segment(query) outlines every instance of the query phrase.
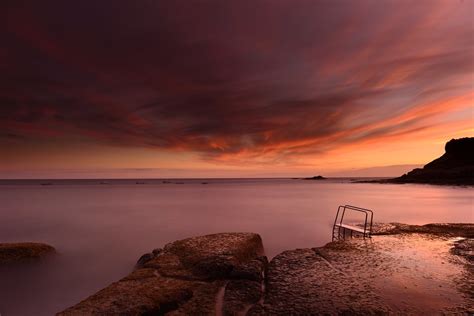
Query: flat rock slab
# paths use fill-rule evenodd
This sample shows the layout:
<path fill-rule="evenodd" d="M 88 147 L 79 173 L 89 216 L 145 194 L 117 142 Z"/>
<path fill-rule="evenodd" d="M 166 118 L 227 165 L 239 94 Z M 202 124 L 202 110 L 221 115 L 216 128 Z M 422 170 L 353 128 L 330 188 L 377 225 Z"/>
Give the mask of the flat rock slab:
<path fill-rule="evenodd" d="M 437 223 L 422 225 L 412 225 L 400 223 L 375 223 L 373 227 L 372 234 L 375 235 L 390 235 L 406 233 L 417 233 L 437 235 L 446 236 L 454 236 L 459 237 L 474 238 L 474 223 Z"/>
<path fill-rule="evenodd" d="M 412 233 L 408 234 L 384 236 L 375 236 L 371 239 L 354 239 L 350 241 L 329 243 L 326 247 L 286 251 L 273 258 L 269 264 L 265 300 L 259 315 L 303 315 L 325 314 L 330 315 L 421 314 L 467 314 L 474 311 L 474 275 L 472 263 L 464 257 L 457 256 L 452 250 L 457 238 Z"/>
<path fill-rule="evenodd" d="M 39 259 L 47 255 L 55 252 L 55 249 L 51 246 L 43 243 L 27 242 L 22 242 L 18 243 L 0 243 L 0 264 L 7 264 L 19 262 L 23 262 L 32 260 Z"/>
<path fill-rule="evenodd" d="M 262 295 L 261 291 L 256 293 L 255 286 L 249 287 L 248 294 L 246 288 L 239 284 L 233 284 L 237 280 L 254 285 L 255 282 L 261 288 L 266 259 L 263 255 L 263 245 L 259 235 L 250 233 L 223 233 L 190 238 L 170 243 L 163 248 L 144 255 L 140 258 L 136 270 L 121 280 L 112 284 L 74 306 L 63 311 L 58 315 L 102 315 L 107 314 L 136 315 L 147 314 L 192 315 L 223 314 L 225 310 L 237 313 L 252 306 Z M 231 284 L 227 292 L 227 284 Z M 237 304 L 238 299 L 241 303 Z"/>

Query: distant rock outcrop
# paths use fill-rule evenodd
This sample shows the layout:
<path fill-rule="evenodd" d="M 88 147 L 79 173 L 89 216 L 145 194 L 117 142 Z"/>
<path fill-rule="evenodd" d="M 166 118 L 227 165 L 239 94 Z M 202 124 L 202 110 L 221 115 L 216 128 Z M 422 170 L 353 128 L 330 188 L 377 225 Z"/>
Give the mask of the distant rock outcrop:
<path fill-rule="evenodd" d="M 28 261 L 32 260 L 39 259 L 47 255 L 55 252 L 55 249 L 51 246 L 43 243 L 25 242 L 19 243 L 0 243 L 0 264 L 8 264 L 12 263 Z"/>
<path fill-rule="evenodd" d="M 474 138 L 469 138 L 453 139 L 446 143 L 445 148 L 445 154 L 429 163 L 422 168 L 418 168 L 411 171 L 403 176 L 385 181 L 392 183 L 418 183 L 441 184 L 468 185 L 474 185 Z"/>
<path fill-rule="evenodd" d="M 304 178 L 302 179 L 306 180 L 324 180 L 328 179 L 320 175 L 317 176 L 310 177 Z"/>

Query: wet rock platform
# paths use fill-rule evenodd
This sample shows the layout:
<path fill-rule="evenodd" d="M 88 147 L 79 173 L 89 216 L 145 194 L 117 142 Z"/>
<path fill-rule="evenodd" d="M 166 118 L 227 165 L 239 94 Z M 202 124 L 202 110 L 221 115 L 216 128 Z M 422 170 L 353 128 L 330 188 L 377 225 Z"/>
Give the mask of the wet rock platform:
<path fill-rule="evenodd" d="M 458 239 L 420 234 L 377 236 L 369 240 L 355 239 L 343 242 L 333 242 L 321 248 L 303 249 L 287 251 L 277 256 L 270 262 L 267 279 L 267 291 L 265 297 L 265 311 L 271 315 L 283 315 L 287 313 L 302 315 L 314 314 L 347 315 L 372 315 L 401 314 L 405 315 L 468 314 L 474 312 L 474 277 L 472 266 L 465 258 L 455 255 L 450 250 Z"/>

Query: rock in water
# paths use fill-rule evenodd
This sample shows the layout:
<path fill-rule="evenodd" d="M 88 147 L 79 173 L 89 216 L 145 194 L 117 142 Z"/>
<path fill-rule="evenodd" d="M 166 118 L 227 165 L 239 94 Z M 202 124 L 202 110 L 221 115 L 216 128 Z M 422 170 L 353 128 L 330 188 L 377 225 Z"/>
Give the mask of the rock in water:
<path fill-rule="evenodd" d="M 328 179 L 320 175 L 317 176 L 310 177 L 304 178 L 302 179 L 304 180 L 324 180 Z"/>
<path fill-rule="evenodd" d="M 55 249 L 51 246 L 43 243 L 27 242 L 23 242 L 19 243 L 0 243 L 0 264 L 5 264 L 10 263 L 21 262 L 38 259 L 55 252 Z"/>
<path fill-rule="evenodd" d="M 121 280 L 112 284 L 74 306 L 63 311 L 58 315 L 105 315 L 118 314 L 123 315 L 156 314 L 196 315 L 222 313 L 226 312 L 237 313 L 249 308 L 261 298 L 262 280 L 266 259 L 262 259 L 263 251 L 262 241 L 259 235 L 251 233 L 223 233 L 190 238 L 167 244 L 162 251 L 155 251 L 142 257 L 136 270 Z"/>

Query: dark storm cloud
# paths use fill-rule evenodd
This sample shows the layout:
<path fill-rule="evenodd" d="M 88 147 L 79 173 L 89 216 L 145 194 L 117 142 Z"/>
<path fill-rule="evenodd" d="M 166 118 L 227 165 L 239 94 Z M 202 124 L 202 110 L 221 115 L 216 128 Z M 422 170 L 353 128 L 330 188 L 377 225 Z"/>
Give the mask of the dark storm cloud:
<path fill-rule="evenodd" d="M 437 98 L 465 95 L 472 92 L 472 84 L 467 80 L 473 71 L 473 51 L 472 2 L 398 1 L 149 1 L 2 1 L 0 40 L 0 121 L 3 135 L 20 142 L 25 138 L 39 141 L 53 137 L 75 140 L 79 136 L 97 142 L 124 146 L 153 147 L 200 152 L 210 159 L 224 158 L 230 155 L 253 155 L 271 153 L 275 156 L 319 152 L 336 145 L 389 135 L 408 133 L 427 127 L 426 118 L 433 114 L 422 107 Z M 420 118 L 404 119 L 405 112 L 415 111 Z"/>

